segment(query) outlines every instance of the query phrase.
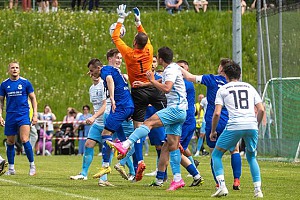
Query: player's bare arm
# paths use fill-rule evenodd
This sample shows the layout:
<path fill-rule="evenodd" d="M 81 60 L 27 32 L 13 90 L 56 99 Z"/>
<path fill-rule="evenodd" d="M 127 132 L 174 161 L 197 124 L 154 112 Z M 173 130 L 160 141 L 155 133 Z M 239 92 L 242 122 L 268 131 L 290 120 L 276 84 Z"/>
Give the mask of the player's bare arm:
<path fill-rule="evenodd" d="M 194 75 L 184 69 L 181 68 L 182 74 L 185 79 L 192 82 L 196 83 L 196 75 Z"/>
<path fill-rule="evenodd" d="M 2 114 L 4 102 L 4 96 L 0 96 L 0 125 L 3 126 L 5 125 L 4 118 L 3 120 Z"/>
<path fill-rule="evenodd" d="M 37 123 L 38 119 L 37 106 L 37 102 L 36 97 L 34 92 L 33 92 L 29 94 L 29 96 L 32 106 L 33 110 L 32 125 L 35 125 Z"/>
<path fill-rule="evenodd" d="M 107 76 L 106 79 L 107 85 L 109 92 L 111 102 L 111 106 L 112 112 L 114 112 L 116 108 L 116 106 L 114 98 L 114 89 L 115 87 L 114 82 L 112 76 Z"/>
<path fill-rule="evenodd" d="M 255 105 L 257 109 L 257 118 L 258 126 L 259 126 L 261 122 L 264 115 L 265 111 L 264 107 L 262 103 L 259 103 Z"/>
<path fill-rule="evenodd" d="M 102 115 L 103 115 L 104 112 L 106 108 L 106 100 L 103 100 L 102 103 L 102 107 L 95 113 L 94 114 L 94 115 L 86 120 L 86 123 L 89 124 L 93 124 L 96 118 L 97 118 Z"/>
<path fill-rule="evenodd" d="M 151 70 L 150 70 L 146 72 L 146 75 L 149 81 L 158 89 L 165 93 L 169 93 L 170 92 L 172 88 L 174 83 L 170 81 L 167 81 L 163 84 L 156 80 L 155 81 L 154 74 Z"/>

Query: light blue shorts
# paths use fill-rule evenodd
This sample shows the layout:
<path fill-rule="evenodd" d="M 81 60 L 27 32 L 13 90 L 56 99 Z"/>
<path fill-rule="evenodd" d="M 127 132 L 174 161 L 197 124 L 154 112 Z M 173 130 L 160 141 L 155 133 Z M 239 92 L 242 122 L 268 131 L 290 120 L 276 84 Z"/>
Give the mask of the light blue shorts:
<path fill-rule="evenodd" d="M 90 129 L 88 135 L 87 139 L 90 139 L 96 142 L 101 143 L 102 143 L 102 140 L 101 135 L 104 127 L 102 126 L 96 125 L 98 124 L 93 124 Z"/>
<path fill-rule="evenodd" d="M 217 146 L 223 149 L 232 151 L 234 150 L 236 145 L 242 137 L 244 139 L 246 147 L 246 151 L 252 152 L 256 152 L 255 151 L 257 147 L 258 137 L 258 130 L 251 129 L 249 130 L 230 130 L 224 129 L 223 133 L 220 135 L 217 141 L 216 146 Z"/>
<path fill-rule="evenodd" d="M 162 122 L 165 128 L 165 131 L 166 135 L 168 134 L 172 135 L 181 136 L 182 130 L 182 126 L 185 121 L 186 117 L 186 110 L 180 109 L 176 107 L 168 107 L 156 112 L 156 113 Z"/>

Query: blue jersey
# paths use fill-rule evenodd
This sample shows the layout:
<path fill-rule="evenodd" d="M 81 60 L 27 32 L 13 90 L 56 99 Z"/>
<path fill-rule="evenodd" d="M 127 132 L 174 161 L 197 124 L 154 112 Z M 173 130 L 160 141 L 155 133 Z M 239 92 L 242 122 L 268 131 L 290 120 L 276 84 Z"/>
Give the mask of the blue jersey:
<path fill-rule="evenodd" d="M 100 76 L 104 81 L 104 85 L 108 90 L 106 79 L 107 76 L 111 75 L 113 79 L 114 83 L 114 98 L 117 107 L 128 107 L 126 108 L 132 107 L 133 109 L 134 105 L 131 96 L 128 86 L 128 84 L 123 77 L 119 69 L 116 68 L 111 66 L 104 66 L 101 70 Z"/>
<path fill-rule="evenodd" d="M 195 121 L 195 91 L 193 83 L 188 81 L 184 79 L 184 81 L 186 89 L 188 105 L 186 120 L 186 122 L 194 123 L 192 122 Z"/>
<path fill-rule="evenodd" d="M 206 128 L 210 128 L 215 107 L 215 100 L 217 92 L 219 88 L 227 83 L 227 82 L 224 76 L 208 74 L 209 75 L 203 75 L 202 78 L 201 84 L 205 85 L 207 88 L 207 99 L 208 103 L 206 112 L 205 114 Z M 219 123 L 220 124 L 226 125 L 228 120 L 228 113 L 226 108 L 224 106 L 222 109 L 220 118 Z"/>
<path fill-rule="evenodd" d="M 7 79 L 1 83 L 0 96 L 2 96 L 6 98 L 6 112 L 9 113 L 28 113 L 28 117 L 29 116 L 29 112 L 28 95 L 34 91 L 32 84 L 26 79 L 22 77 L 21 77 L 17 80 L 15 80 Z"/>

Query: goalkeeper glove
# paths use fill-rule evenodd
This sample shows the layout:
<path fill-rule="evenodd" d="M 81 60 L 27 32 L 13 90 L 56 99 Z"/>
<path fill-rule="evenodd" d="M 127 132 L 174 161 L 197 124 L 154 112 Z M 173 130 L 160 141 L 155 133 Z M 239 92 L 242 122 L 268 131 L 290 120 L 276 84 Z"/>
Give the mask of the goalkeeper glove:
<path fill-rule="evenodd" d="M 121 4 L 117 9 L 117 14 L 118 12 L 119 17 L 117 21 L 117 22 L 122 23 L 124 22 L 125 18 L 126 17 L 132 12 L 130 11 L 126 13 L 126 6 L 125 4 Z"/>
<path fill-rule="evenodd" d="M 135 23 L 138 28 L 141 24 L 140 17 L 140 12 L 138 8 L 137 7 L 133 8 L 133 9 L 135 17 Z"/>

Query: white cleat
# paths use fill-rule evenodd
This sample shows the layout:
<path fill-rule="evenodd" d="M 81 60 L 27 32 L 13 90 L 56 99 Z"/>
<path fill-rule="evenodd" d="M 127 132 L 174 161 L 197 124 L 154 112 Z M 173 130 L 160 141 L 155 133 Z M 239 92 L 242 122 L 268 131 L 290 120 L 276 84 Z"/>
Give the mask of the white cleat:
<path fill-rule="evenodd" d="M 261 190 L 254 190 L 254 197 L 257 198 L 263 198 L 263 194 Z"/>
<path fill-rule="evenodd" d="M 13 168 L 12 170 L 10 169 L 3 175 L 8 175 L 8 176 L 12 175 L 16 175 L 16 172 Z"/>
<path fill-rule="evenodd" d="M 155 171 L 148 173 L 145 174 L 145 176 L 156 176 L 157 175 L 157 171 L 155 169 Z"/>
<path fill-rule="evenodd" d="M 210 196 L 213 197 L 218 197 L 227 196 L 228 192 L 228 189 L 225 187 L 222 188 L 218 187 L 220 188 L 216 191 L 217 192 Z"/>
<path fill-rule="evenodd" d="M 70 179 L 73 180 L 87 180 L 87 176 L 83 176 L 82 174 L 77 174 L 79 175 L 71 176 L 70 175 Z"/>
<path fill-rule="evenodd" d="M 36 175 L 36 169 L 35 165 L 31 165 L 33 166 L 30 166 L 29 175 L 32 176 Z"/>

